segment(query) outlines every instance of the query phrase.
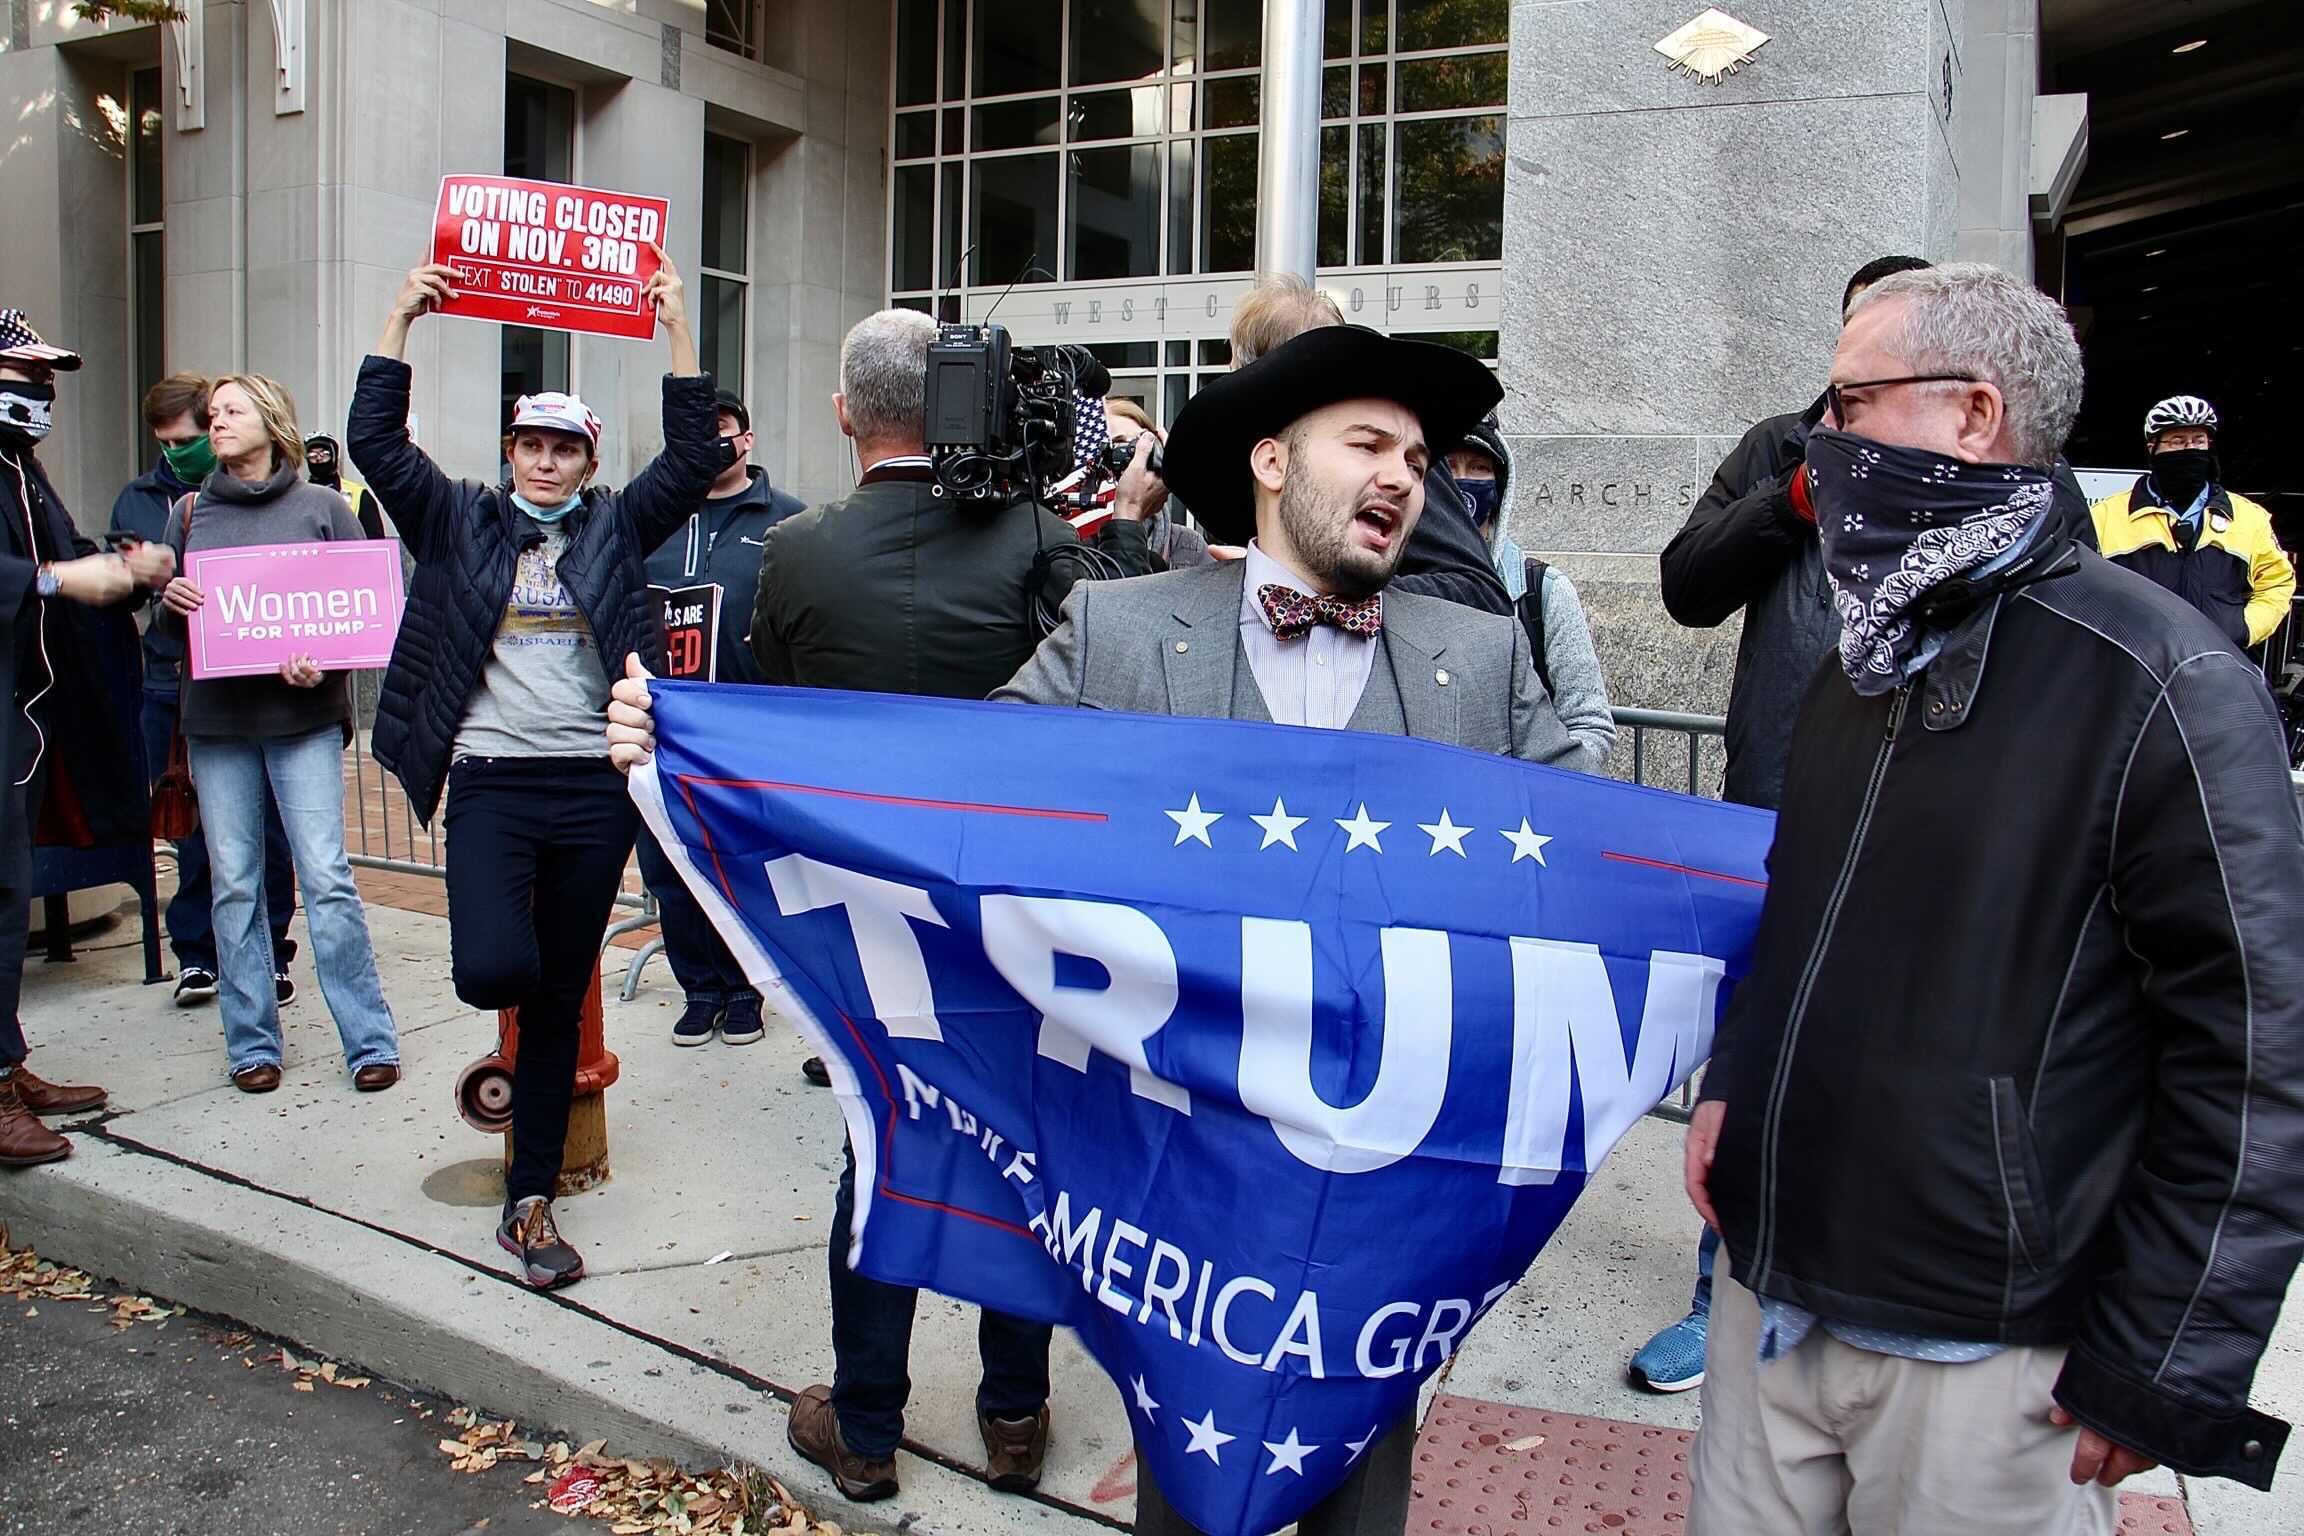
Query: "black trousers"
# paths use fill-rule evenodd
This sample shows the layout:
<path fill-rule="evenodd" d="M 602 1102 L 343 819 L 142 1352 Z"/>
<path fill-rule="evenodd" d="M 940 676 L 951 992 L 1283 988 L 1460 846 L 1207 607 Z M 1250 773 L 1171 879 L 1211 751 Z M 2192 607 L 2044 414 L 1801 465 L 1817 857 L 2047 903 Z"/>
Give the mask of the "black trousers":
<path fill-rule="evenodd" d="M 638 834 L 637 855 L 645 884 L 658 903 L 660 929 L 668 962 L 688 1001 L 725 1005 L 743 996 L 757 997 L 732 954 L 650 830 L 643 826 Z"/>
<path fill-rule="evenodd" d="M 29 933 L 29 905 L 33 880 L 30 832 L 39 810 L 45 778 L 44 766 L 27 786 L 0 785 L 0 793 L 7 797 L 5 821 L 9 832 L 0 837 L 0 1067 L 11 1067 L 25 1058 L 28 1049 L 18 1012 Z"/>
<path fill-rule="evenodd" d="M 638 819 L 621 775 L 604 759 L 466 758 L 452 767 L 445 819 L 453 975 L 457 996 L 475 1009 L 518 1008 L 520 1029 L 513 1097 L 513 1158 L 507 1177 L 508 1198 L 553 1197 L 561 1166 L 577 1063 L 581 1010 L 635 834 Z"/>
<path fill-rule="evenodd" d="M 1416 1427 L 1413 1409 L 1368 1449 L 1345 1482 L 1303 1516 L 1297 1527 L 1298 1536 L 1399 1536 L 1406 1528 L 1412 1491 Z M 1139 1447 L 1134 1530 L 1137 1536 L 1202 1536 L 1198 1528 L 1188 1523 L 1170 1506 L 1154 1480 Z"/>

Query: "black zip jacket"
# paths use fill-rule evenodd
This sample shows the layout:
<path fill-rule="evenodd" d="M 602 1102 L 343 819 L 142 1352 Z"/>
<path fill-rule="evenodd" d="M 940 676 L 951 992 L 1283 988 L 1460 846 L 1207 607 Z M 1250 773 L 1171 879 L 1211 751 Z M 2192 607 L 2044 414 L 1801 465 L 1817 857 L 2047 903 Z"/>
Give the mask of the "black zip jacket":
<path fill-rule="evenodd" d="M 646 559 L 646 575 L 650 584 L 671 589 L 710 583 L 722 588 L 715 672 L 716 681 L 755 684 L 765 682 L 747 640 L 768 528 L 805 509 L 799 498 L 773 488 L 765 471 L 755 466 L 749 469 L 746 487 L 732 496 L 710 498 Z"/>
<path fill-rule="evenodd" d="M 2058 534 L 1952 624 L 1943 651 L 1911 688 L 1859 697 L 1832 660 L 1817 669 L 1797 719 L 1753 967 L 1723 1019 L 1703 1097 L 1727 1104 L 1710 1186 L 1739 1282 L 1835 1320 L 1937 1336 L 2069 1347 L 2056 1398 L 2085 1425 L 2176 1470 L 2268 1487 L 2289 1427 L 2247 1407 L 2252 1378 L 2304 1245 L 2304 848 L 2276 711 L 2258 673 L 2193 608 Z"/>
<path fill-rule="evenodd" d="M 411 371 L 406 363 L 370 355 L 361 365 L 347 427 L 347 452 L 389 510 L 417 567 L 401 630 L 383 685 L 373 735 L 375 758 L 401 779 L 419 819 L 428 825 L 438 806 L 457 733 L 502 624 L 523 539 L 534 539 L 533 524 L 510 501 L 510 487 L 451 480 L 406 434 Z M 726 462 L 717 430 L 714 380 L 707 374 L 663 379 L 663 450 L 621 492 L 585 491 L 582 505 L 566 517 L 571 542 L 555 568 L 595 636 L 600 664 L 612 680 L 622 676 L 626 654 L 637 652 L 653 671 L 663 667 L 664 635 L 661 609 L 648 595 L 642 560 L 696 510 Z"/>
<path fill-rule="evenodd" d="M 1804 465 L 1806 439 L 1825 409 L 1821 398 L 1804 412 L 1768 418 L 1751 427 L 1725 459 L 1660 559 L 1663 602 L 1674 621 L 1691 628 L 1713 628 L 1741 612 L 1743 618 L 1726 717 L 1724 799 L 1774 809 L 1782 799 L 1785 759 L 1803 691 L 1821 659 L 1837 646 L 1840 628 L 1815 527 L 1791 507 L 1790 480 Z M 2095 536 L 2087 499 L 2066 464 L 2058 460 L 2055 512 L 2062 530 L 2094 549 Z"/>
<path fill-rule="evenodd" d="M 1472 520 L 1469 507 L 1448 468 L 1437 456 L 1425 479 L 1425 498 L 1422 512 L 1404 548 L 1389 588 L 1438 597 L 1490 613 L 1512 615 L 1515 607 L 1489 556 L 1488 548 Z"/>
<path fill-rule="evenodd" d="M 155 543 L 164 537 L 168 519 L 177 499 L 199 488 L 178 482 L 163 456 L 150 471 L 131 480 L 116 496 L 111 515 L 111 531 Z M 145 683 L 153 688 L 173 690 L 179 686 L 185 643 L 181 634 L 169 634 L 156 622 L 147 626 L 141 638 Z M 149 600 L 157 614 L 159 597 L 154 593 Z"/>

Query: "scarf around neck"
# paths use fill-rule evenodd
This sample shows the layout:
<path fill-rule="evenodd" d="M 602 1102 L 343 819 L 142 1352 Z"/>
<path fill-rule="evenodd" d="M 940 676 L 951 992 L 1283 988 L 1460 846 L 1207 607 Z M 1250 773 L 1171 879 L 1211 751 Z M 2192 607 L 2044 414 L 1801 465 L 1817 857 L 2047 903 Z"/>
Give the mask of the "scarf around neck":
<path fill-rule="evenodd" d="M 1879 695 L 1904 685 L 1936 655 L 1943 638 L 1924 623 L 1917 612 L 1931 593 L 1952 579 L 1987 573 L 2019 557 L 2055 497 L 2049 473 L 2022 465 L 1970 463 L 1921 449 L 1886 444 L 1844 432 L 1819 427 L 1808 438 L 1806 471 L 1827 570 L 1841 624 L 1839 651 L 1843 671 L 1858 694 Z"/>

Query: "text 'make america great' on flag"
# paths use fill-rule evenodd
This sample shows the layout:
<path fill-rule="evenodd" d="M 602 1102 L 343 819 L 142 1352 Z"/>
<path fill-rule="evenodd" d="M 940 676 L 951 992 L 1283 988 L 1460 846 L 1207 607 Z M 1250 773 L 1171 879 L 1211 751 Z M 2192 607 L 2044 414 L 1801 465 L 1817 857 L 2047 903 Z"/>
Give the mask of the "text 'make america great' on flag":
<path fill-rule="evenodd" d="M 1772 815 L 1404 738 L 1264 725 L 824 691 L 656 684 L 657 758 L 633 779 L 645 815 L 756 985 L 814 1038 L 839 1088 L 857 1163 L 854 1268 L 1074 1329 L 1119 1386 L 1145 1459 L 1180 1513 L 1215 1536 L 1275 1531 L 1337 1485 L 1546 1243 L 1613 1142 L 1701 1063 L 1756 930 Z"/>

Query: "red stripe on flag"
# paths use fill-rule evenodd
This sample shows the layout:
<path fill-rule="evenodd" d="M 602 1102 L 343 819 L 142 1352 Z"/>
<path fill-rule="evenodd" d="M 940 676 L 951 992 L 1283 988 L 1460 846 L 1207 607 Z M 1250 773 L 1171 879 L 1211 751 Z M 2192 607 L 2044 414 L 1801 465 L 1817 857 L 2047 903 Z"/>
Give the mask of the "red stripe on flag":
<path fill-rule="evenodd" d="M 1602 855 L 1604 859 L 1765 890 L 1768 886 L 1766 881 L 1628 854 L 1604 851 Z"/>

